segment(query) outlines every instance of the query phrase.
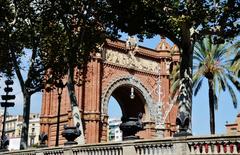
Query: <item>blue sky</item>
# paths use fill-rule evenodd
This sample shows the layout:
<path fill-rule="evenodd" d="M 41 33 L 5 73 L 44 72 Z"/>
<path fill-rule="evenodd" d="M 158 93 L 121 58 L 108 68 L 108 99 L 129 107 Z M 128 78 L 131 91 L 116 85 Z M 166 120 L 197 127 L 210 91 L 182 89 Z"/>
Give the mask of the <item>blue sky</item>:
<path fill-rule="evenodd" d="M 209 135 L 209 118 L 208 95 L 207 94 L 208 88 L 206 81 L 196 97 L 193 97 L 192 115 L 192 119 L 193 135 Z M 216 133 L 221 134 L 225 133 L 225 125 L 226 121 L 230 122 L 234 122 L 236 118 L 237 113 L 240 112 L 240 108 L 234 109 L 232 103 L 229 93 L 225 92 L 220 94 L 219 99 L 219 107 L 215 114 L 216 120 Z M 22 106 L 23 100 L 18 81 L 16 79 L 14 85 L 14 90 L 12 94 L 16 94 L 15 105 L 13 108 L 8 108 L 9 114 L 22 114 Z M 40 113 L 41 109 L 41 92 L 33 95 L 31 101 L 31 112 Z M 114 98 L 111 98 L 109 105 L 109 113 L 110 117 L 121 117 L 121 111 L 118 104 Z M 145 40 L 143 43 L 138 44 L 144 46 L 151 48 L 155 48 L 160 41 L 160 36 L 153 37 L 155 38 Z M 0 94 L 3 94 L 3 88 L 5 87 L 4 80 L 0 80 Z M 126 41 L 126 34 L 121 39 Z M 238 105 L 240 101 L 240 95 L 238 94 Z"/>

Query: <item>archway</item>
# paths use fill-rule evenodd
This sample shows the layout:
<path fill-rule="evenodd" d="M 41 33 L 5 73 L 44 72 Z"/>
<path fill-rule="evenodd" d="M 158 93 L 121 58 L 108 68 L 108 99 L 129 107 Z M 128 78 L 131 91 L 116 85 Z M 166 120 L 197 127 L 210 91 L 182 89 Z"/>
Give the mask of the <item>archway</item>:
<path fill-rule="evenodd" d="M 158 134 L 159 126 L 158 124 L 164 124 L 164 128 L 163 128 L 165 136 L 168 136 L 175 131 L 176 109 L 168 111 L 165 107 L 169 107 L 170 103 L 170 81 L 169 66 L 171 63 L 175 65 L 179 60 L 179 53 L 171 54 L 171 51 L 176 51 L 176 46 L 170 47 L 163 38 L 162 40 L 157 46 L 156 50 L 146 48 L 141 46 L 135 47 L 133 51 L 126 47 L 127 43 L 123 41 L 113 41 L 107 40 L 100 52 L 92 53 L 91 58 L 87 65 L 87 69 L 83 76 L 86 77 L 82 82 L 82 83 L 78 88 L 77 85 L 75 91 L 82 118 L 86 143 L 107 142 L 108 114 L 108 106 L 111 95 L 115 97 L 122 109 L 124 115 L 130 117 L 136 117 L 139 112 L 143 112 L 144 131 L 141 132 L 142 136 L 144 134 L 143 138 L 152 138 Z M 56 131 L 57 103 L 57 94 L 54 92 L 44 92 L 41 116 L 41 131 L 49 134 L 49 138 L 54 139 Z M 67 89 L 65 88 L 62 95 L 61 121 L 61 125 L 66 124 L 72 124 L 71 111 L 70 103 Z M 156 91 L 156 86 L 159 79 L 161 83 L 161 91 Z M 133 87 L 135 98 L 130 100 L 131 91 Z M 162 119 L 165 113 L 168 114 L 165 120 Z M 63 137 L 59 144 L 63 144 L 64 141 Z M 54 146 L 51 142 L 47 145 Z M 161 102 L 159 102 L 159 98 L 161 98 Z"/>
<path fill-rule="evenodd" d="M 128 84 L 125 84 L 118 87 L 113 91 L 108 104 L 108 140 L 111 141 L 122 141 L 122 132 L 119 127 L 122 122 L 121 121 L 121 117 L 137 117 L 139 113 L 142 113 L 145 117 L 146 102 L 140 91 L 132 85 Z M 112 113 L 113 110 L 116 113 Z"/>
<path fill-rule="evenodd" d="M 110 82 L 107 90 L 103 93 L 102 100 L 102 107 L 101 111 L 102 115 L 107 115 L 108 109 L 108 104 L 111 96 L 112 96 L 116 99 L 120 106 L 123 114 L 123 116 L 130 117 L 137 117 L 140 112 L 143 114 L 143 119 L 148 121 L 150 120 L 154 120 L 154 117 L 150 111 L 153 106 L 153 102 L 152 97 L 151 97 L 149 92 L 139 80 L 130 75 L 128 76 L 120 77 L 115 79 L 111 82 Z M 133 93 L 134 97 L 132 98 L 130 97 L 131 93 Z"/>
<path fill-rule="evenodd" d="M 122 85 L 118 87 L 113 91 L 112 96 L 116 99 L 119 104 L 120 108 L 121 106 L 122 113 L 124 117 L 137 117 L 139 113 L 141 113 L 145 114 L 145 108 L 146 102 L 143 96 L 139 90 L 133 86 L 131 85 Z"/>

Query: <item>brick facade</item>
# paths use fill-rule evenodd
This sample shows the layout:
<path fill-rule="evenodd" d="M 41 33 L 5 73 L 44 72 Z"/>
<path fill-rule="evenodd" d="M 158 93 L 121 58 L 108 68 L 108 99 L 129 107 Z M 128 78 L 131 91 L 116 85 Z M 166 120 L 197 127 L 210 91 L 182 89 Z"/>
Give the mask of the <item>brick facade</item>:
<path fill-rule="evenodd" d="M 179 58 L 179 54 L 176 46 L 171 47 L 167 42 L 163 38 L 155 50 L 142 47 L 137 47 L 134 56 L 130 57 L 129 50 L 126 49 L 125 42 L 121 41 L 112 42 L 109 39 L 103 48 L 102 53 L 95 53 L 92 57 L 88 64 L 88 68 L 86 74 L 86 79 L 81 86 L 76 86 L 76 95 L 80 111 L 82 116 L 85 135 L 86 143 L 91 143 L 106 142 L 108 138 L 108 114 L 107 112 L 109 99 L 111 95 L 117 100 L 122 110 L 124 116 L 136 117 L 140 111 L 143 113 L 144 131 L 139 132 L 140 138 L 151 138 L 156 136 L 156 120 L 164 125 L 164 136 L 171 136 L 176 130 L 175 122 L 176 118 L 177 108 L 174 104 L 173 108 L 171 105 L 170 93 L 169 66 L 178 64 Z M 50 146 L 54 146 L 56 133 L 57 111 L 58 100 L 57 99 L 57 91 L 53 91 L 49 92 L 44 92 L 42 104 L 41 119 L 41 131 L 47 133 L 49 137 L 48 144 Z M 63 125 L 66 124 L 72 125 L 70 104 L 67 89 L 64 87 L 62 98 L 61 107 L 60 134 L 63 130 Z M 164 122 L 161 122 L 161 118 L 157 118 L 156 111 L 157 103 L 160 102 L 157 87 L 158 78 L 160 81 L 161 97 L 160 95 L 161 103 L 160 113 L 162 117 L 170 108 L 170 111 Z M 129 96 L 132 90 L 133 89 L 135 97 L 132 100 Z M 59 144 L 63 144 L 65 140 L 61 135 Z M 172 50 L 176 53 L 171 54 Z"/>

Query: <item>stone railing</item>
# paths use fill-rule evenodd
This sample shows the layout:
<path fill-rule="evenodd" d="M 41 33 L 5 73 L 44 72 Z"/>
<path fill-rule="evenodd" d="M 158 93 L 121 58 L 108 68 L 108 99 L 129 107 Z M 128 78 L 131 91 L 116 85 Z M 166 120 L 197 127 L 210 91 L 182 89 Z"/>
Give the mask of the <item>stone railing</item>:
<path fill-rule="evenodd" d="M 23 155 L 198 155 L 202 154 L 217 155 L 230 155 L 228 154 L 239 155 L 240 153 L 240 135 L 236 135 L 234 136 L 219 136 L 197 137 L 191 137 L 169 138 L 162 139 L 142 140 L 128 141 L 122 142 L 118 142 L 95 144 L 77 145 L 73 146 L 55 147 L 50 148 L 32 149 L 21 151 L 17 151 L 1 152 L 0 154 Z"/>

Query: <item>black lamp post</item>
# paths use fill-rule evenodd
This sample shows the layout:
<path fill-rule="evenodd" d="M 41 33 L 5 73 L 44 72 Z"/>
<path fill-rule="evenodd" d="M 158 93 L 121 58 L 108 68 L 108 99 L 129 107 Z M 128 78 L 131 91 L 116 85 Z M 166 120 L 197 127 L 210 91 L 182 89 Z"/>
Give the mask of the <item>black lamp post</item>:
<path fill-rule="evenodd" d="M 15 99 L 15 95 L 9 95 L 9 92 L 11 92 L 14 90 L 8 85 L 13 85 L 13 80 L 9 79 L 5 81 L 6 87 L 5 86 L 4 90 L 6 93 L 6 95 L 1 95 L 2 100 L 6 100 L 4 102 L 0 102 L 2 108 L 3 106 L 4 108 L 4 114 L 3 125 L 2 129 L 1 142 L 1 150 L 5 150 L 7 149 L 7 145 L 9 145 L 9 140 L 6 138 L 5 133 L 5 125 L 6 117 L 7 107 L 13 107 L 15 105 L 14 102 L 8 102 L 8 100 L 12 100 Z"/>
<path fill-rule="evenodd" d="M 62 80 L 58 80 L 55 85 L 57 87 L 58 99 L 58 107 L 57 120 L 57 124 L 56 137 L 56 141 L 55 146 L 58 146 L 59 144 L 59 133 L 60 121 L 60 117 L 61 103 L 61 99 L 63 88 L 66 86 L 64 85 Z"/>

